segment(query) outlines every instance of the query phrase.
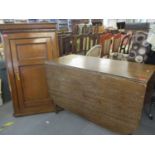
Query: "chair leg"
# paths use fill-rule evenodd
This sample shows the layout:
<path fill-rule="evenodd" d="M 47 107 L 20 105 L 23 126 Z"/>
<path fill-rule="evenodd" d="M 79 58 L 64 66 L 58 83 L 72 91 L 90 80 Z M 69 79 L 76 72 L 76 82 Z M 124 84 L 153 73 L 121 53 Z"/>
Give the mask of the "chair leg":
<path fill-rule="evenodd" d="M 152 107 L 154 103 L 155 102 L 151 102 L 149 108 L 148 116 L 150 120 L 153 120 Z"/>

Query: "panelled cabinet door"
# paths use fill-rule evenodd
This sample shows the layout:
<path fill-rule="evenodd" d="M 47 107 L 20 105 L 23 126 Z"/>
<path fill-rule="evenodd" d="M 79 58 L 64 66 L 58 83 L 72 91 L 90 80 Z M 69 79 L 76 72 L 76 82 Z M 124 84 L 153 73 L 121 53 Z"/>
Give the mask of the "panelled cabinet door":
<path fill-rule="evenodd" d="M 50 37 L 37 37 L 39 38 L 11 39 L 10 42 L 10 46 L 12 57 L 12 64 L 14 72 L 17 94 L 19 109 L 19 114 L 14 114 L 17 115 L 23 115 L 40 113 L 45 112 L 49 112 L 54 110 L 54 106 L 50 98 L 49 97 L 47 84 L 46 77 L 45 68 L 44 64 L 46 60 L 51 60 L 53 57 L 53 47 L 54 45 Z"/>

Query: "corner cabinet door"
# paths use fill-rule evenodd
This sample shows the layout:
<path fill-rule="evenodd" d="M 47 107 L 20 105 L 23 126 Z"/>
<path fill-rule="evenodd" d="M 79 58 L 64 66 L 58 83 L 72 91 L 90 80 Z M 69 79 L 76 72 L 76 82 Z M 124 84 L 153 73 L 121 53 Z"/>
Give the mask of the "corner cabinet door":
<path fill-rule="evenodd" d="M 46 75 L 45 68 L 44 64 L 46 60 L 51 60 L 53 57 L 53 53 L 52 49 L 53 45 L 52 39 L 50 38 L 42 37 L 44 38 L 16 39 L 10 40 L 11 51 L 12 57 L 14 74 L 15 78 L 17 93 L 19 113 L 17 114 L 15 113 L 16 116 L 21 115 L 26 115 L 40 113 L 54 111 L 54 106 L 49 96 L 48 92 L 48 88 L 46 80 Z"/>

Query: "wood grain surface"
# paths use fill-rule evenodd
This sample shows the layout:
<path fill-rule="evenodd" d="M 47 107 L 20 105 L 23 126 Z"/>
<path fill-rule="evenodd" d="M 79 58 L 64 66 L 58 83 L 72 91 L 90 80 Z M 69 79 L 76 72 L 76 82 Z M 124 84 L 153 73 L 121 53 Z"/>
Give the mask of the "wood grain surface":
<path fill-rule="evenodd" d="M 141 65 L 134 63 L 130 63 L 122 61 L 108 60 L 104 59 L 73 55 L 69 55 L 46 63 L 46 68 L 47 78 L 49 89 L 49 93 L 55 104 L 63 108 L 71 111 L 85 117 L 85 118 L 111 130 L 125 134 L 132 133 L 138 127 L 141 117 L 143 105 L 145 99 L 147 86 L 151 78 L 154 74 L 154 66 L 146 65 Z"/>
<path fill-rule="evenodd" d="M 53 31 L 51 24 L 21 24 L 13 25 L 9 24 L 4 24 L 0 26 L 0 32 L 1 30 L 5 48 L 4 51 L 5 55 L 7 68 L 11 89 L 12 98 L 14 109 L 14 115 L 17 116 L 29 115 L 33 114 L 49 112 L 55 111 L 55 106 L 52 101 L 48 93 L 48 87 L 46 79 L 45 67 L 44 62 L 48 60 L 51 60 L 58 57 L 59 55 L 57 40 L 57 35 L 55 31 Z M 47 30 L 45 32 L 46 28 L 51 28 L 51 31 Z M 28 28 L 30 31 L 25 32 Z M 2 31 L 3 29 L 9 32 Z M 37 29 L 41 27 L 41 29 Z M 38 32 L 34 31 L 38 30 Z"/>

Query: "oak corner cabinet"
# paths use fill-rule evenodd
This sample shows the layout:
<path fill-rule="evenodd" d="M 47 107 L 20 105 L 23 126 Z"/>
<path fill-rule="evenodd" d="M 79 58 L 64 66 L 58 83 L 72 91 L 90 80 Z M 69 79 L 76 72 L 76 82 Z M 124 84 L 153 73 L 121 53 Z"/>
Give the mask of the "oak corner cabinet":
<path fill-rule="evenodd" d="M 41 113 L 55 111 L 55 107 L 53 103 L 49 96 L 47 83 L 46 78 L 44 62 L 48 60 L 59 57 L 59 53 L 57 41 L 56 26 L 55 24 L 43 23 L 38 24 L 4 24 L 0 25 L 0 31 L 1 31 L 5 49 L 5 56 L 8 73 L 10 84 L 15 116 L 20 116 Z"/>

